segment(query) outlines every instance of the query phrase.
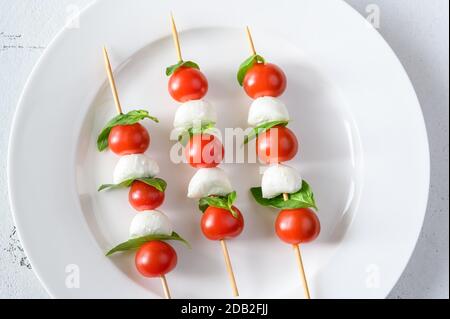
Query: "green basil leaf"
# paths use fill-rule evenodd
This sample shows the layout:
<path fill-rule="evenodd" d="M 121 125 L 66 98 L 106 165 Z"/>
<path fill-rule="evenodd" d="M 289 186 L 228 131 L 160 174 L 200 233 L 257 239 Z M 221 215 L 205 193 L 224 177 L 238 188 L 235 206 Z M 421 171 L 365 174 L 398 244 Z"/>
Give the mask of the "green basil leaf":
<path fill-rule="evenodd" d="M 139 122 L 145 119 L 150 119 L 159 124 L 159 120 L 156 117 L 150 116 L 148 111 L 144 110 L 135 110 L 125 114 L 120 114 L 115 117 L 108 122 L 99 135 L 97 141 L 97 147 L 99 151 L 104 151 L 108 146 L 108 139 L 111 129 L 116 126 L 121 125 L 131 125 Z"/>
<path fill-rule="evenodd" d="M 208 207 L 211 206 L 228 210 L 228 205 L 227 198 L 222 196 L 210 196 L 208 197 L 204 197 L 199 200 L 201 206 L 204 207 L 207 205 Z"/>
<path fill-rule="evenodd" d="M 106 253 L 106 256 L 109 256 L 117 252 L 119 252 L 137 249 L 142 245 L 150 241 L 155 241 L 174 240 L 183 242 L 186 246 L 191 247 L 189 243 L 179 235 L 175 231 L 170 235 L 156 235 L 158 234 L 151 235 L 135 238 L 130 239 L 127 241 L 118 245 Z"/>
<path fill-rule="evenodd" d="M 300 203 L 305 206 L 315 208 L 317 211 L 318 209 L 315 201 L 314 194 L 309 184 L 305 181 L 303 181 L 302 184 L 302 188 L 298 192 L 291 194 L 289 200 L 294 201 Z M 301 207 L 296 207 L 299 208 L 303 208 Z"/>
<path fill-rule="evenodd" d="M 157 189 L 157 190 L 161 192 L 165 192 L 167 186 L 167 182 L 164 180 L 160 178 L 139 178 L 137 180 L 142 182 Z"/>
<path fill-rule="evenodd" d="M 137 180 L 147 184 L 148 185 L 152 186 L 158 190 L 162 192 L 164 192 L 167 186 L 167 182 L 160 178 L 134 178 L 125 181 L 118 184 L 105 184 L 100 186 L 98 190 L 99 192 L 107 189 L 110 190 L 118 189 L 123 188 L 127 188 L 131 186 L 133 182 Z"/>
<path fill-rule="evenodd" d="M 253 196 L 257 203 L 263 206 L 271 207 L 281 209 L 286 209 L 309 208 L 313 208 L 317 209 L 313 193 L 309 184 L 305 180 L 302 183 L 302 188 L 298 192 L 290 194 L 289 199 L 290 200 L 284 201 L 283 194 L 271 199 L 267 199 L 262 197 L 262 191 L 261 187 L 251 188 L 251 192 Z"/>
<path fill-rule="evenodd" d="M 200 68 L 198 64 L 192 61 L 181 61 L 174 65 L 172 65 L 166 68 L 166 74 L 167 76 L 171 76 L 175 71 L 181 67 L 193 68 L 199 70 L 200 70 Z"/>
<path fill-rule="evenodd" d="M 199 200 L 199 210 L 203 212 L 204 213 L 209 206 L 215 207 L 227 210 L 236 218 L 238 218 L 238 214 L 237 213 L 232 207 L 234 202 L 235 202 L 237 195 L 235 191 L 225 196 L 214 196 L 204 197 Z"/>
<path fill-rule="evenodd" d="M 230 208 L 232 206 L 235 201 L 237 197 L 237 195 L 236 191 L 233 192 L 227 195 L 227 204 Z"/>
<path fill-rule="evenodd" d="M 238 71 L 237 78 L 240 85 L 242 87 L 243 83 L 245 76 L 251 67 L 256 63 L 265 63 L 265 59 L 261 56 L 256 54 L 251 56 L 244 61 L 240 66 Z"/>
<path fill-rule="evenodd" d="M 100 192 L 107 189 L 111 190 L 123 188 L 127 188 L 131 186 L 131 185 L 134 181 L 134 179 L 130 179 L 117 184 L 107 184 L 101 185 L 98 189 L 99 193 Z"/>
<path fill-rule="evenodd" d="M 210 206 L 207 201 L 206 198 L 201 198 L 199 201 L 199 209 L 203 214 L 209 206 Z"/>
<path fill-rule="evenodd" d="M 227 201 L 228 209 L 232 214 L 235 218 L 238 218 L 238 214 L 237 213 L 233 208 L 233 204 L 235 201 L 237 197 L 237 195 L 236 191 L 233 192 L 227 195 Z"/>
<path fill-rule="evenodd" d="M 244 144 L 248 144 L 251 140 L 258 137 L 259 135 L 276 126 L 286 126 L 288 125 L 288 121 L 270 121 L 272 122 L 268 122 L 258 125 L 257 127 L 253 128 L 249 134 L 245 136 L 244 140 Z"/>
<path fill-rule="evenodd" d="M 215 123 L 214 122 L 210 122 L 208 123 L 202 123 L 199 127 L 195 126 L 187 129 L 181 132 L 178 137 L 178 142 L 179 142 L 184 146 L 186 146 L 188 142 L 191 137 L 197 134 L 202 134 L 207 133 L 215 127 Z"/>

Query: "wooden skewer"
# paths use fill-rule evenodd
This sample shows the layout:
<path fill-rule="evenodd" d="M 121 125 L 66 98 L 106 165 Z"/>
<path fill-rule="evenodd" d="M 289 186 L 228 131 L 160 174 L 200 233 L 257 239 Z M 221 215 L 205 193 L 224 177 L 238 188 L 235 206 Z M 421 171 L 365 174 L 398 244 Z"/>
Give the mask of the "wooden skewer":
<path fill-rule="evenodd" d="M 252 36 L 250 30 L 250 29 L 247 25 L 246 30 L 248 39 L 250 44 L 251 50 L 253 55 L 256 55 L 256 52 Z"/>
<path fill-rule="evenodd" d="M 239 294 L 232 266 L 227 247 L 225 240 L 221 240 L 221 244 L 223 253 L 225 260 L 226 266 L 230 281 L 232 286 L 233 294 L 236 298 Z M 173 39 L 177 53 L 178 58 L 179 62 L 183 62 L 180 44 L 179 37 L 176 25 L 173 14 L 171 14 L 171 26 Z"/>
<path fill-rule="evenodd" d="M 307 299 L 311 299 L 311 298 L 305 272 L 301 254 L 300 247 L 298 244 L 294 244 L 293 247 L 295 252 L 298 265 L 302 282 L 303 287 L 305 296 Z M 283 197 L 284 201 L 290 200 L 289 199 L 289 194 L 285 193 L 283 193 Z"/>
<path fill-rule="evenodd" d="M 303 285 L 305 297 L 308 299 L 312 299 L 311 298 L 305 272 L 304 268 L 301 254 L 299 245 L 297 244 L 293 246 L 296 256 L 298 265 L 299 266 L 300 274 Z"/>
<path fill-rule="evenodd" d="M 123 114 L 118 94 L 114 77 L 111 65 L 106 47 L 103 47 L 103 52 L 105 63 L 105 65 L 108 77 L 111 90 L 114 98 L 115 104 L 117 111 L 119 114 Z"/>
<path fill-rule="evenodd" d="M 181 62 L 183 61 L 182 56 L 181 49 L 178 32 L 177 29 L 174 18 L 173 14 L 171 12 L 171 24 L 173 39 L 177 53 L 177 55 L 179 62 Z"/>
<path fill-rule="evenodd" d="M 163 275 L 160 276 L 164 292 L 166 299 L 171 299 L 171 296 L 167 281 L 165 276 Z"/>
<path fill-rule="evenodd" d="M 221 244 L 223 253 L 225 260 L 227 270 L 232 287 L 233 293 L 234 296 L 237 297 L 239 296 L 238 288 L 237 287 L 233 270 L 227 247 L 225 240 L 221 240 Z"/>
<path fill-rule="evenodd" d="M 106 47 L 103 47 L 103 52 L 105 64 L 105 66 L 107 73 L 109 82 L 114 99 L 117 111 L 119 114 L 123 114 L 120 102 L 116 85 L 111 65 L 110 61 Z M 171 296 L 167 281 L 165 276 L 164 275 L 160 276 L 163 288 L 166 299 L 171 299 Z"/>

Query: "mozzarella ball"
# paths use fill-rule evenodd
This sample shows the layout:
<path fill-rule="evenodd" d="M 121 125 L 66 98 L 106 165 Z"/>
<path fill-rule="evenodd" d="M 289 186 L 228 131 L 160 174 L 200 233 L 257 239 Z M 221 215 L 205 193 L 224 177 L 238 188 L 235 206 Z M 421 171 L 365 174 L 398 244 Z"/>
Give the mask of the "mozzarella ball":
<path fill-rule="evenodd" d="M 150 235 L 171 235 L 173 231 L 173 227 L 171 222 L 167 216 L 163 213 L 154 209 L 149 211 L 141 212 L 135 215 L 130 225 L 129 233 L 131 238 L 135 238 Z"/>
<path fill-rule="evenodd" d="M 290 117 L 287 109 L 284 103 L 279 100 L 280 99 L 273 97 L 267 96 L 265 97 L 257 98 L 252 104 L 249 111 L 248 122 L 249 126 L 257 126 L 267 122 L 278 121 L 289 121 Z"/>
<path fill-rule="evenodd" d="M 284 165 L 280 164 L 276 164 L 271 166 L 264 172 L 261 185 L 262 189 L 262 197 L 268 199 L 273 198 L 281 194 L 286 193 L 290 194 L 299 191 L 302 187 L 302 179 L 300 173 L 295 169 L 291 167 Z"/>
<path fill-rule="evenodd" d="M 226 174 L 222 169 L 218 168 L 203 168 L 198 170 L 191 180 L 189 184 L 187 197 L 192 198 L 199 198 L 206 197 L 212 195 L 224 196 L 234 191 L 229 180 Z"/>
<path fill-rule="evenodd" d="M 196 125 L 206 124 L 213 123 L 217 122 L 217 114 L 216 110 L 209 102 L 202 100 L 193 100 L 186 102 L 179 106 L 176 112 L 174 120 L 174 127 L 176 128 L 187 129 Z"/>
<path fill-rule="evenodd" d="M 159 166 L 155 161 L 148 157 L 142 154 L 132 154 L 130 155 L 122 156 L 119 160 L 114 170 L 113 176 L 113 180 L 116 185 L 124 181 L 131 179 L 148 177 L 152 177 L 156 176 L 159 172 Z"/>

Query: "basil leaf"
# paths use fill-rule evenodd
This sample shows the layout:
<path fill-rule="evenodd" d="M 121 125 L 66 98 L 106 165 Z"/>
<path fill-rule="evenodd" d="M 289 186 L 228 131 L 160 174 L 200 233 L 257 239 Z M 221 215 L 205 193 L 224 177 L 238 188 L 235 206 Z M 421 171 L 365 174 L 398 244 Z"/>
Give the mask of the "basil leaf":
<path fill-rule="evenodd" d="M 210 208 L 210 206 L 219 208 L 227 210 L 234 216 L 232 217 L 238 218 L 238 214 L 237 213 L 233 208 L 232 206 L 236 199 L 237 195 L 235 191 L 225 196 L 214 196 L 204 197 L 199 200 L 199 210 L 203 212 L 204 213 L 209 206 Z"/>
<path fill-rule="evenodd" d="M 238 71 L 237 78 L 240 85 L 242 87 L 243 83 L 245 76 L 249 70 L 254 64 L 259 63 L 265 63 L 265 59 L 261 56 L 256 54 L 251 56 L 244 61 L 240 66 Z"/>
<path fill-rule="evenodd" d="M 237 195 L 236 191 L 233 192 L 227 195 L 227 203 L 229 207 L 231 207 L 235 201 L 237 197 Z"/>
<path fill-rule="evenodd" d="M 174 240 L 183 242 L 186 246 L 191 247 L 189 243 L 179 235 L 175 231 L 170 235 L 160 235 L 156 234 L 135 238 L 130 239 L 127 241 L 118 245 L 106 253 L 106 256 L 109 256 L 117 252 L 121 252 L 131 250 L 138 249 L 139 247 L 147 242 L 151 241 Z"/>
<path fill-rule="evenodd" d="M 175 71 L 181 67 L 193 68 L 199 70 L 200 70 L 199 65 L 196 63 L 192 61 L 181 61 L 174 65 L 172 65 L 166 68 L 166 74 L 167 76 L 171 76 Z"/>
<path fill-rule="evenodd" d="M 210 206 L 224 209 L 228 210 L 228 204 L 227 199 L 226 197 L 218 196 L 211 196 L 209 197 L 204 197 L 199 200 L 199 206 L 203 207 L 205 209 L 201 209 L 203 212 Z"/>
<path fill-rule="evenodd" d="M 289 200 L 299 202 L 297 203 L 302 203 L 302 205 L 306 205 L 309 207 L 315 208 L 317 211 L 318 209 L 316 205 L 314 195 L 310 186 L 306 181 L 302 181 L 302 187 L 298 192 L 291 194 Z M 302 207 L 297 207 L 300 208 Z"/>
<path fill-rule="evenodd" d="M 268 122 L 258 125 L 257 127 L 253 128 L 249 134 L 245 136 L 244 140 L 244 144 L 248 144 L 251 140 L 259 136 L 259 135 L 276 126 L 286 126 L 288 125 L 288 121 L 270 121 L 272 122 Z"/>
<path fill-rule="evenodd" d="M 167 182 L 160 178 L 135 178 L 124 181 L 118 184 L 105 184 L 100 186 L 98 190 L 99 192 L 107 189 L 111 190 L 130 187 L 135 180 L 140 181 L 147 184 L 147 185 L 152 186 L 158 190 L 159 191 L 164 192 L 167 186 Z"/>
<path fill-rule="evenodd" d="M 207 198 L 201 198 L 199 201 L 199 209 L 203 214 L 206 210 L 210 205 L 209 205 L 207 200 L 205 199 Z"/>
<path fill-rule="evenodd" d="M 237 211 L 236 213 L 233 208 L 233 204 L 235 201 L 237 197 L 237 195 L 236 191 L 233 192 L 227 195 L 227 201 L 228 209 L 232 214 L 235 218 L 239 218 L 238 217 Z"/>
<path fill-rule="evenodd" d="M 108 146 L 108 139 L 111 129 L 116 126 L 121 125 L 131 125 L 136 123 L 147 118 L 152 120 L 157 123 L 160 121 L 155 117 L 149 115 L 148 111 L 144 110 L 135 110 L 125 114 L 120 114 L 115 117 L 108 122 L 99 135 L 97 141 L 97 147 L 100 152 L 105 150 Z"/>
<path fill-rule="evenodd" d="M 157 190 L 161 192 L 165 192 L 167 186 L 167 182 L 164 180 L 160 178 L 139 178 L 137 180 L 142 182 L 157 189 Z"/>
<path fill-rule="evenodd" d="M 123 188 L 127 188 L 131 186 L 131 185 L 134 181 L 134 179 L 130 179 L 117 184 L 106 184 L 102 185 L 98 188 L 98 192 L 100 192 L 107 189 L 111 190 Z"/>
<path fill-rule="evenodd" d="M 302 181 L 302 188 L 298 192 L 290 194 L 289 199 L 290 200 L 284 201 L 282 194 L 276 197 L 271 199 L 267 199 L 262 197 L 262 191 L 261 187 L 251 188 L 251 192 L 256 202 L 263 206 L 264 206 L 282 209 L 312 208 L 317 209 L 313 193 L 309 185 L 306 181 Z"/>
<path fill-rule="evenodd" d="M 197 134 L 203 134 L 214 128 L 215 124 L 214 122 L 208 122 L 210 123 L 205 123 L 200 126 L 201 127 L 195 126 L 187 129 L 181 132 L 178 137 L 178 141 L 184 146 L 186 146 L 188 142 L 191 137 Z"/>

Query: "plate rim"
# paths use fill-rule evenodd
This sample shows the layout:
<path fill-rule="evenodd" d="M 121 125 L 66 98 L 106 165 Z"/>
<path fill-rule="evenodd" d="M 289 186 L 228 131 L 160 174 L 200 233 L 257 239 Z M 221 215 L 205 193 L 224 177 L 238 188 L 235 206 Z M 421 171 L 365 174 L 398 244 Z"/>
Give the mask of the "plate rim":
<path fill-rule="evenodd" d="M 414 85 L 409 74 L 401 60 L 391 45 L 376 28 L 373 28 L 374 33 L 379 37 L 381 41 L 385 43 L 386 47 L 395 58 L 405 76 L 406 76 L 407 80 L 418 106 L 417 110 L 420 116 L 421 124 L 421 131 L 424 135 L 425 149 L 427 155 L 425 164 L 426 168 L 427 181 L 426 188 L 426 199 L 424 205 L 420 226 L 413 245 L 409 252 L 409 256 L 405 260 L 401 268 L 403 269 L 397 277 L 391 288 L 387 292 L 384 298 L 387 298 L 397 284 L 404 273 L 407 267 L 410 262 L 418 244 L 423 228 L 428 206 L 430 196 L 431 178 L 431 158 L 429 136 L 421 103 Z M 344 0 L 339 0 L 352 11 L 363 18 L 365 17 L 361 14 L 352 6 Z"/>

